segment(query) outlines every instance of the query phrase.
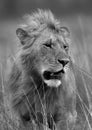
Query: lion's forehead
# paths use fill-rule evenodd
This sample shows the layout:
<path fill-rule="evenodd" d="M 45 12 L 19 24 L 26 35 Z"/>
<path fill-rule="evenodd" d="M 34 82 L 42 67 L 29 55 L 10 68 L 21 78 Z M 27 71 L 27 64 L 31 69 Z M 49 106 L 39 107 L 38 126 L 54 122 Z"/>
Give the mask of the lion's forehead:
<path fill-rule="evenodd" d="M 55 33 L 47 29 L 45 30 L 42 32 L 41 32 L 40 36 L 36 39 L 34 44 L 33 45 L 33 49 L 34 49 L 36 53 L 36 57 L 39 57 L 40 55 L 40 59 L 43 58 L 45 58 L 45 62 L 47 60 L 51 62 L 53 62 L 54 61 L 56 56 L 58 56 L 56 55 L 60 53 L 58 52 L 64 53 L 60 50 L 62 50 L 62 47 L 65 43 L 66 42 L 63 36 L 58 33 Z M 50 49 L 45 47 L 44 44 L 48 43 L 49 40 L 52 40 L 52 43 L 55 45 L 54 48 Z"/>
<path fill-rule="evenodd" d="M 43 31 L 42 31 L 36 40 L 36 43 L 33 45 L 37 48 L 41 47 L 39 46 L 42 45 L 49 41 L 50 40 L 52 40 L 52 42 L 58 44 L 62 46 L 62 44 L 65 44 L 65 39 L 61 34 L 57 33 L 54 32 L 47 29 Z"/>

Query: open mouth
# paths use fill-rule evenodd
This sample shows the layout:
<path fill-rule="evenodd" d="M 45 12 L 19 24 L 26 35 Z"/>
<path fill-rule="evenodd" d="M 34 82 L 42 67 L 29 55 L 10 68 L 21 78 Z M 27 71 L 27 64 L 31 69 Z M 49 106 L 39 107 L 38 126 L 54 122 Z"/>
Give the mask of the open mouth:
<path fill-rule="evenodd" d="M 56 79 L 60 79 L 62 74 L 64 74 L 64 70 L 63 69 L 61 70 L 56 72 L 46 71 L 43 73 L 43 76 L 45 80 Z"/>
<path fill-rule="evenodd" d="M 63 69 L 62 70 L 55 72 L 48 71 L 44 71 L 43 75 L 44 81 L 48 86 L 53 87 L 58 87 L 61 83 L 61 79 L 63 74 L 65 73 Z"/>

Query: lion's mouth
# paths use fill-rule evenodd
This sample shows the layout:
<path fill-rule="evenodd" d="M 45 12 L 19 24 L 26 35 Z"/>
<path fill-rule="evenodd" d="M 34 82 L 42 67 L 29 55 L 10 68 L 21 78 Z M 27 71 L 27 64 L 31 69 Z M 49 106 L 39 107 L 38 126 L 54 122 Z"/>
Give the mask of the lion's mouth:
<path fill-rule="evenodd" d="M 43 73 L 43 76 L 45 80 L 56 79 L 60 79 L 61 75 L 64 74 L 64 70 L 63 69 L 61 70 L 56 72 L 46 71 Z"/>
<path fill-rule="evenodd" d="M 65 73 L 63 69 L 62 70 L 54 72 L 48 71 L 44 71 L 43 75 L 44 81 L 47 85 L 53 87 L 51 86 L 55 87 L 58 87 L 61 83 L 61 79 L 63 74 Z"/>

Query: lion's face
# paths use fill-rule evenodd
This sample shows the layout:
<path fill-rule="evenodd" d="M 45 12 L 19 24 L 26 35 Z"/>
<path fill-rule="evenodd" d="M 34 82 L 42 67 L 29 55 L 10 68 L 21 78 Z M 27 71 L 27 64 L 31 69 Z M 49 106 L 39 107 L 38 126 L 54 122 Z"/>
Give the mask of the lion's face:
<path fill-rule="evenodd" d="M 69 46 L 64 37 L 60 31 L 51 31 L 51 30 L 47 28 L 48 29 L 44 29 L 37 38 L 31 47 L 27 48 L 27 46 L 24 46 L 24 51 L 27 51 L 27 54 L 29 51 L 29 54 L 32 60 L 31 61 L 31 66 L 33 62 L 34 70 L 35 70 L 39 73 L 42 78 L 42 79 L 48 86 L 53 87 L 58 87 L 61 83 L 62 76 L 65 75 L 65 68 L 69 68 L 69 61 L 70 61 L 68 52 Z"/>
<path fill-rule="evenodd" d="M 69 69 L 69 61 L 70 61 L 68 53 L 68 47 L 69 45 L 64 41 L 64 37 L 59 33 L 55 32 L 51 32 L 51 31 L 47 29 L 48 30 L 44 30 L 41 35 L 40 35 L 38 40 L 34 43 L 33 47 L 36 52 L 36 58 L 40 60 L 37 61 L 39 62 L 39 66 L 37 66 L 38 71 L 41 75 L 45 83 L 49 86 L 58 87 L 61 83 L 62 76 L 67 72 L 65 72 L 65 68 L 67 65 Z M 37 63 L 38 62 L 35 62 L 35 66 Z"/>

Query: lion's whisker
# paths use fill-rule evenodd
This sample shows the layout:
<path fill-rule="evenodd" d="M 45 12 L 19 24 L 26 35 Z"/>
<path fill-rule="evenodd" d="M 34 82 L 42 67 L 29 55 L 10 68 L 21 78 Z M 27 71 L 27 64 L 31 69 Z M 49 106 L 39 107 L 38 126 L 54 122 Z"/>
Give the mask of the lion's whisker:
<path fill-rule="evenodd" d="M 75 64 L 74 64 L 80 71 L 85 73 L 86 75 L 87 76 L 92 79 L 92 77 L 89 73 L 85 71 L 77 65 Z"/>

